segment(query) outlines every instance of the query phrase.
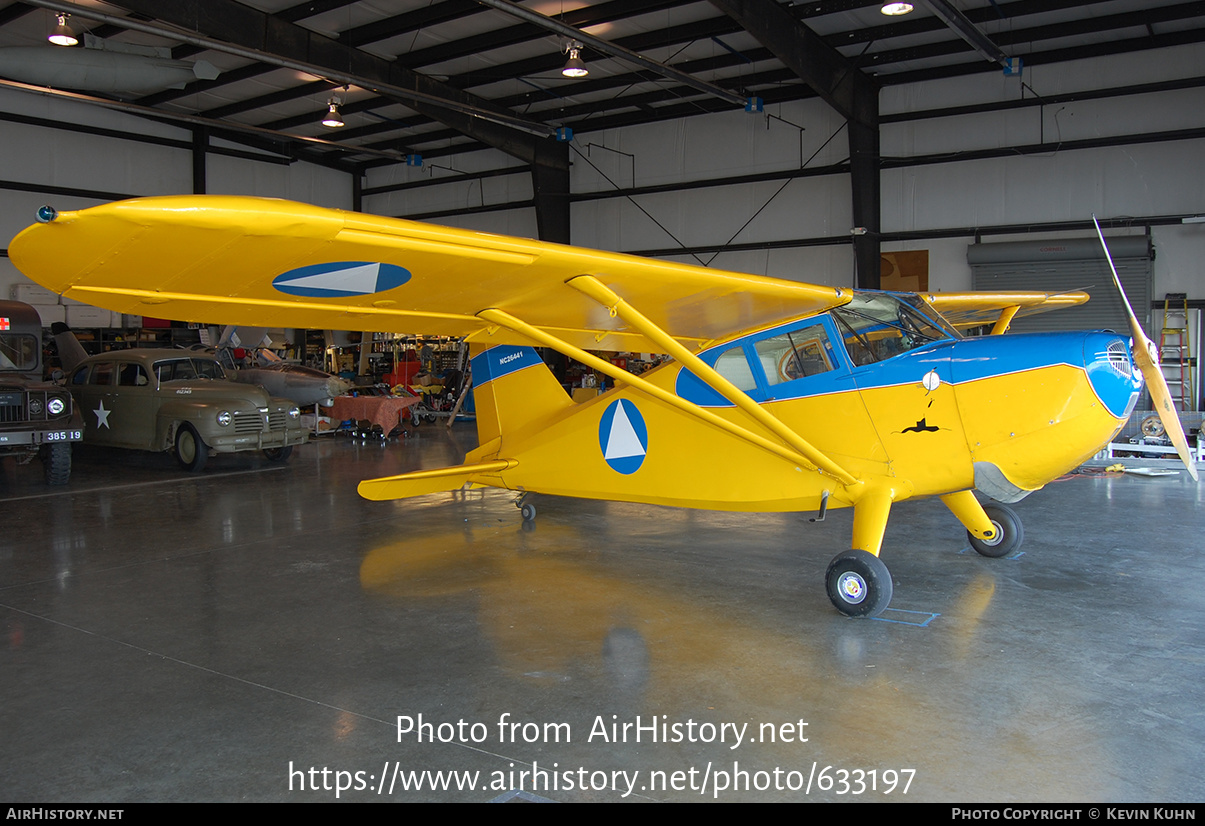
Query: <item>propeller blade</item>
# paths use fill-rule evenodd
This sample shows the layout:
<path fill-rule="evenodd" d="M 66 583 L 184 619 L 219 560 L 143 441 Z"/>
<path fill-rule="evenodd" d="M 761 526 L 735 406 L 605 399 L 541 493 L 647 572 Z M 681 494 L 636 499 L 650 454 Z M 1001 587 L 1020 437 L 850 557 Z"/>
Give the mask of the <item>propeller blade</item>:
<path fill-rule="evenodd" d="M 1154 408 L 1180 458 L 1194 481 L 1199 480 L 1195 464 L 1190 454 L 1185 435 L 1172 400 L 1172 396 L 1160 366 L 1159 354 L 1154 344 L 1147 336 L 1136 316 L 1121 283 L 1098 221 L 1093 214 L 1093 221 L 1111 270 L 1113 279 L 1127 312 L 1133 341 L 1132 356 L 1146 383 L 1151 396 Z"/>

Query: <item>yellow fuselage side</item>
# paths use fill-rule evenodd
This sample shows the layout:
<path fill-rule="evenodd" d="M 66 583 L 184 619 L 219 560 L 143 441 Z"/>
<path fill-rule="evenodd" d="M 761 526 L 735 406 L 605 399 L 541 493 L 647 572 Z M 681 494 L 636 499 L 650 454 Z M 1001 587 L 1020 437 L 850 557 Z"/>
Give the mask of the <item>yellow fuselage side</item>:
<path fill-rule="evenodd" d="M 836 382 L 847 390 L 764 402 L 762 406 L 859 479 L 850 486 L 801 462 L 793 462 L 624 384 L 582 404 L 571 404 L 541 364 L 478 386 L 477 393 L 499 409 L 527 409 L 524 419 L 501 428 L 483 425 L 483 444 L 466 461 L 513 460 L 514 465 L 498 475 L 474 478 L 478 482 L 513 489 L 580 497 L 735 511 L 804 511 L 817 509 L 826 491 L 830 507 L 847 507 L 873 486 L 888 487 L 891 500 L 946 494 L 976 487 L 976 463 L 993 465 L 1020 494 L 1037 489 L 1083 462 L 1117 431 L 1126 418 L 1101 401 L 1085 367 L 1059 362 L 994 375 L 980 365 L 978 378 L 950 381 L 949 369 L 960 370 L 958 352 L 968 361 L 991 345 L 976 339 L 952 343 L 943 358 L 917 356 L 917 380 L 874 387 L 885 371 L 869 368 L 848 369 Z M 621 458 L 610 462 L 608 442 L 620 400 L 625 419 L 640 420 L 614 450 Z M 641 377 L 672 393 L 681 367 L 671 362 Z M 769 435 L 739 409 L 716 406 L 710 411 L 755 433 Z M 945 374 L 945 381 L 919 381 L 923 369 Z M 546 399 L 559 394 L 560 402 L 551 406 Z M 489 409 L 478 413 L 492 423 Z"/>

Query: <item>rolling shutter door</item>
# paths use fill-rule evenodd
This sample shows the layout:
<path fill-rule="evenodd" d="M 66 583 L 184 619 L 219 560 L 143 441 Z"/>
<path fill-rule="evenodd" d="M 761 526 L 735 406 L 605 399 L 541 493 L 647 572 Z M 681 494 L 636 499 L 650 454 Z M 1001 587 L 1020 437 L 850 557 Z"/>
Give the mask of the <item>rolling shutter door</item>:
<path fill-rule="evenodd" d="M 1113 284 L 1111 272 L 1097 239 L 1048 240 L 969 245 L 967 256 L 972 272 L 972 283 L 975 290 L 1022 290 L 1054 293 L 1081 290 L 1090 294 L 1090 300 L 1083 305 L 1016 319 L 1009 332 L 1038 332 L 1066 330 L 1108 329 L 1125 333 L 1129 327 L 1125 310 Z M 1149 236 L 1114 238 L 1108 242 L 1118 274 L 1132 306 L 1148 331 L 1150 327 L 1153 247 Z"/>

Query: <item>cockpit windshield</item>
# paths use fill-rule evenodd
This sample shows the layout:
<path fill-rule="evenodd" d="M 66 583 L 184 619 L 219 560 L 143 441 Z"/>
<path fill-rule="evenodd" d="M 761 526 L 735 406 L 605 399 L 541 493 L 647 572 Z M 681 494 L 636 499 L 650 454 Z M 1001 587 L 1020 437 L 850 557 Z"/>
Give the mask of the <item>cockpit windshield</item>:
<path fill-rule="evenodd" d="M 885 293 L 855 292 L 854 297 L 849 303 L 830 311 L 845 341 L 846 348 L 855 367 L 884 360 L 935 341 L 958 337 L 957 332 L 931 319 L 910 302 L 895 294 Z"/>

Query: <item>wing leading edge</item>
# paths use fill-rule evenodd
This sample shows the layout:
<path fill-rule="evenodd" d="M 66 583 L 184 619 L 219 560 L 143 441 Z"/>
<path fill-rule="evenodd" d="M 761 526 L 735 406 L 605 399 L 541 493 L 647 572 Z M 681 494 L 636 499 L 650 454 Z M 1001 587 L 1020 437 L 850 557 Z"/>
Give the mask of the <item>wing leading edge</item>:
<path fill-rule="evenodd" d="M 637 305 L 648 308 L 656 325 L 693 349 L 708 341 L 784 319 L 819 312 L 850 300 L 847 290 L 316 207 L 282 200 L 224 196 L 172 196 L 123 201 L 60 215 L 53 221 L 28 227 L 10 244 L 10 258 L 29 278 L 66 297 L 116 311 L 181 320 L 327 329 L 374 330 L 457 336 L 494 343 L 526 344 L 513 332 L 490 324 L 476 315 L 486 309 L 500 309 L 576 345 L 593 350 L 665 351 L 615 315 L 564 283 L 581 274 L 591 274 Z"/>
<path fill-rule="evenodd" d="M 1081 304 L 1089 300 L 1089 294 L 1079 291 L 1058 294 L 1016 291 L 989 292 L 921 293 L 921 298 L 938 312 L 951 324 L 961 329 L 992 324 L 997 327 L 992 333 L 1003 333 L 1012 319 Z"/>

